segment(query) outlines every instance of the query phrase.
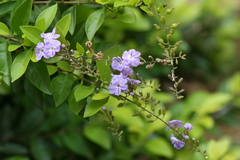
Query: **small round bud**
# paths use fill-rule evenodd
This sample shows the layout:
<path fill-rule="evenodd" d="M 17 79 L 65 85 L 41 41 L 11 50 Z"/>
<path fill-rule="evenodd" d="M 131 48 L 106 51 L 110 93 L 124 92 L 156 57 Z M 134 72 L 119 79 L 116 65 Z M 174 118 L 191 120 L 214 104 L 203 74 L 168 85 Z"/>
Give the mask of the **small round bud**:
<path fill-rule="evenodd" d="M 162 43 L 158 43 L 158 44 L 162 49 L 166 49 L 166 48 Z"/>
<path fill-rule="evenodd" d="M 174 9 L 173 7 L 171 8 L 166 10 L 166 12 L 167 14 L 171 14 Z"/>
<path fill-rule="evenodd" d="M 162 38 L 158 37 L 156 37 L 158 42 L 160 43 L 164 43 L 164 40 Z"/>
<path fill-rule="evenodd" d="M 174 29 L 171 29 L 169 32 L 169 34 L 173 35 L 174 33 Z"/>
<path fill-rule="evenodd" d="M 164 25 L 166 22 L 166 17 L 165 16 L 161 16 L 160 19 L 160 20 Z"/>
<path fill-rule="evenodd" d="M 154 26 L 157 30 L 161 30 L 161 27 L 159 25 L 155 24 L 153 24 Z"/>
<path fill-rule="evenodd" d="M 183 41 L 179 41 L 174 44 L 175 46 L 179 46 Z"/>
<path fill-rule="evenodd" d="M 175 29 L 179 27 L 178 26 L 181 24 L 179 23 L 173 23 L 171 26 L 171 28 Z"/>
<path fill-rule="evenodd" d="M 149 17 L 153 17 L 155 14 L 153 12 L 149 11 L 147 13 Z"/>
<path fill-rule="evenodd" d="M 171 39 L 172 37 L 171 33 L 170 35 L 169 33 L 167 36 L 167 39 Z"/>
<path fill-rule="evenodd" d="M 92 42 L 90 41 L 88 41 L 85 43 L 86 47 L 91 48 L 92 46 Z"/>

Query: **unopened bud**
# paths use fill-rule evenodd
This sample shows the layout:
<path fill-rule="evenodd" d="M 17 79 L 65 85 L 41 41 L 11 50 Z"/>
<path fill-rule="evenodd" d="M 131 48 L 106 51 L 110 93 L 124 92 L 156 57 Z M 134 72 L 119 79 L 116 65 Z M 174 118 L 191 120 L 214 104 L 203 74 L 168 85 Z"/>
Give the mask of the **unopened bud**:
<path fill-rule="evenodd" d="M 167 34 L 167 39 L 171 39 L 172 37 L 172 35 L 171 34 Z"/>
<path fill-rule="evenodd" d="M 166 12 L 167 14 L 171 14 L 174 9 L 173 7 L 171 8 L 166 10 Z"/>
<path fill-rule="evenodd" d="M 183 41 L 179 41 L 174 44 L 175 46 L 179 46 Z"/>
<path fill-rule="evenodd" d="M 158 37 L 156 37 L 158 42 L 160 43 L 164 43 L 164 40 L 162 38 Z"/>
<path fill-rule="evenodd" d="M 173 23 L 171 26 L 171 28 L 175 29 L 179 27 L 178 26 L 181 24 L 179 23 Z"/>
<path fill-rule="evenodd" d="M 169 32 L 169 34 L 173 35 L 174 33 L 174 29 L 171 29 Z"/>
<path fill-rule="evenodd" d="M 159 25 L 155 24 L 153 24 L 154 26 L 157 30 L 161 30 L 161 27 Z"/>
<path fill-rule="evenodd" d="M 166 23 L 166 19 L 165 16 L 161 16 L 160 19 L 160 20 L 164 25 Z"/>
<path fill-rule="evenodd" d="M 153 17 L 155 14 L 153 12 L 149 11 L 147 13 L 149 17 Z"/>
<path fill-rule="evenodd" d="M 166 48 L 162 43 L 158 43 L 158 44 L 162 49 L 166 49 Z"/>

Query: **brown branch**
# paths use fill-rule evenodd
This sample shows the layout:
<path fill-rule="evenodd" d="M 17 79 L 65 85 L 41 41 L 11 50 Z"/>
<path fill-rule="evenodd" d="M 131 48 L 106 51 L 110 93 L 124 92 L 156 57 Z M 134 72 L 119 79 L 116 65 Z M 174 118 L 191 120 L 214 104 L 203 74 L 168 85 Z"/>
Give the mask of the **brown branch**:
<path fill-rule="evenodd" d="M 3 35 L 0 35 L 0 36 L 17 42 L 23 43 L 23 42 L 19 40 L 12 37 L 7 36 Z"/>

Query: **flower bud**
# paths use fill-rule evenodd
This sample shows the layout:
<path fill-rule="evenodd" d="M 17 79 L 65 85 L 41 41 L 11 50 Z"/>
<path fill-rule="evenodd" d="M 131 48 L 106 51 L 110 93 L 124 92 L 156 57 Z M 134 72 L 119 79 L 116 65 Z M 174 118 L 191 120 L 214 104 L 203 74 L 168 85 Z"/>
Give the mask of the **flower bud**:
<path fill-rule="evenodd" d="M 147 13 L 149 17 L 153 17 L 155 15 L 152 11 L 148 11 Z"/>
<path fill-rule="evenodd" d="M 181 24 L 179 23 L 173 23 L 171 26 L 171 28 L 175 29 L 179 27 L 178 26 Z"/>
<path fill-rule="evenodd" d="M 169 34 L 173 35 L 174 33 L 174 29 L 171 29 L 169 32 Z"/>
<path fill-rule="evenodd" d="M 175 46 L 179 46 L 183 41 L 179 41 L 174 44 Z"/>
<path fill-rule="evenodd" d="M 158 43 L 158 44 L 162 49 L 166 49 L 166 48 L 162 43 Z"/>
<path fill-rule="evenodd" d="M 168 40 L 172 38 L 172 35 L 171 34 L 167 34 L 167 38 Z"/>
<path fill-rule="evenodd" d="M 173 7 L 171 8 L 166 10 L 166 12 L 167 14 L 171 14 L 174 9 Z"/>
<path fill-rule="evenodd" d="M 157 30 L 161 30 L 161 27 L 159 25 L 155 24 L 153 24 L 154 26 Z"/>
<path fill-rule="evenodd" d="M 158 37 L 156 37 L 158 42 L 160 43 L 164 43 L 164 40 L 162 38 Z"/>
<path fill-rule="evenodd" d="M 166 22 L 166 17 L 165 16 L 161 16 L 160 19 L 160 20 L 164 25 Z"/>

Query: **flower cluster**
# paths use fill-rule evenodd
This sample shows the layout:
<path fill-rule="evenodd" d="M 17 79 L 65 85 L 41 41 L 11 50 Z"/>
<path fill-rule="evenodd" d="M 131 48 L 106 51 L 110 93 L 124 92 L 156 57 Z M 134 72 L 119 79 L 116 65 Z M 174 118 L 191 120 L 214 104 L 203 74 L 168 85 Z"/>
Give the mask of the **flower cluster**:
<path fill-rule="evenodd" d="M 56 28 L 54 28 L 52 32 L 48 33 L 43 33 L 42 32 L 41 37 L 44 38 L 44 42 L 39 42 L 36 47 L 35 49 L 36 53 L 36 59 L 39 60 L 43 57 L 48 59 L 49 58 L 55 56 L 56 52 L 59 52 L 60 50 L 60 45 L 61 45 L 60 41 L 57 40 L 55 40 L 61 36 L 59 34 L 55 34 L 56 30 Z"/>
<path fill-rule="evenodd" d="M 183 139 L 184 138 L 183 140 L 183 141 L 182 141 L 178 139 L 176 137 L 175 138 L 173 134 L 170 135 L 170 139 L 172 143 L 174 146 L 174 148 L 179 149 L 181 149 L 185 144 L 185 142 L 183 142 L 185 140 L 189 140 L 188 132 L 192 130 L 193 128 L 193 126 L 189 123 L 184 124 L 184 127 L 183 124 L 185 122 L 178 120 L 172 120 L 168 122 L 168 125 L 166 129 L 167 130 L 182 128 L 183 126 L 184 130 L 184 134 L 182 134 Z"/>
<path fill-rule="evenodd" d="M 123 90 L 125 93 L 129 92 L 128 88 L 128 84 L 133 85 L 136 83 L 140 83 L 140 81 L 138 80 L 132 79 L 130 78 L 133 73 L 132 67 L 137 67 L 140 63 L 140 55 L 142 54 L 134 49 L 130 49 L 129 51 L 124 51 L 122 58 L 118 57 L 113 57 L 112 60 L 112 64 L 111 66 L 113 70 L 116 70 L 120 72 L 120 74 L 119 75 L 111 74 L 112 75 L 112 79 L 109 86 L 109 92 L 112 94 L 116 95 L 120 95 Z"/>

